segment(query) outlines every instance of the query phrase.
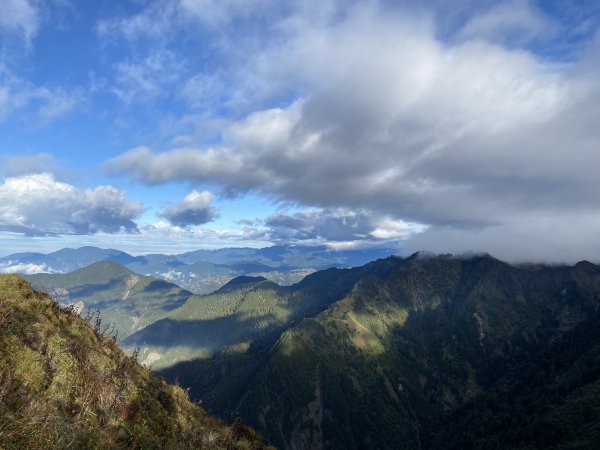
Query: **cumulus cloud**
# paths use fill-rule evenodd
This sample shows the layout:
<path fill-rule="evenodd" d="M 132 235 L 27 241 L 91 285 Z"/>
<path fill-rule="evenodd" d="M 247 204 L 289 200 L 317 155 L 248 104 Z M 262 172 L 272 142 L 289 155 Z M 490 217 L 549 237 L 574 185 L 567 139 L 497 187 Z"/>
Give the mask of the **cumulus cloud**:
<path fill-rule="evenodd" d="M 161 212 L 159 215 L 165 218 L 173 225 L 184 228 L 189 226 L 198 225 L 202 225 L 211 221 L 218 217 L 218 212 L 211 204 L 214 198 L 213 194 L 207 191 L 199 192 L 195 190 L 190 193 L 181 201 Z"/>
<path fill-rule="evenodd" d="M 401 220 L 395 220 L 389 217 L 376 217 L 366 211 L 354 211 L 338 208 L 336 209 L 316 209 L 297 212 L 293 214 L 287 214 L 281 213 L 270 216 L 265 221 L 269 237 L 274 241 L 288 243 L 292 242 L 309 241 L 321 243 L 336 242 L 365 241 L 369 242 L 379 239 L 393 240 L 406 239 L 415 234 L 423 231 L 426 227 L 419 224 L 408 223 Z"/>
<path fill-rule="evenodd" d="M 573 64 L 560 64 L 539 56 L 528 48 L 505 43 L 506 32 L 518 29 L 525 41 L 542 36 L 550 23 L 530 2 L 516 1 L 514 10 L 494 5 L 468 20 L 452 39 L 441 41 L 433 19 L 388 9 L 377 2 L 369 2 L 313 22 L 297 15 L 277 23 L 284 31 L 274 45 L 267 45 L 240 66 L 240 73 L 253 74 L 236 85 L 234 97 L 248 100 L 279 97 L 289 92 L 297 93 L 293 102 L 254 111 L 224 128 L 220 144 L 211 147 L 193 146 L 156 151 L 148 148 L 133 148 L 108 163 L 114 174 L 124 173 L 149 184 L 184 181 L 219 184 L 226 192 L 258 192 L 278 200 L 316 207 L 324 211 L 360 211 L 393 222 L 372 224 L 360 215 L 346 219 L 354 226 L 337 228 L 339 217 L 310 214 L 270 218 L 276 234 L 296 231 L 299 238 L 324 235 L 359 239 L 365 235 L 382 239 L 402 232 L 403 223 L 429 225 L 429 230 L 412 235 L 405 245 L 440 246 L 444 236 L 463 250 L 488 250 L 501 234 L 530 235 L 541 233 L 550 241 L 553 225 L 541 228 L 523 217 L 554 218 L 557 229 L 576 217 L 592 226 L 600 192 L 600 180 L 597 176 L 600 113 L 599 49 L 592 46 Z M 563 235 L 562 248 L 575 244 L 575 238 Z M 467 236 L 479 237 L 468 244 Z"/>
<path fill-rule="evenodd" d="M 24 233 L 28 235 L 69 234 L 89 234 L 99 232 L 113 233 L 125 230 L 131 232 L 138 231 L 134 220 L 142 213 L 142 205 L 138 202 L 127 200 L 124 193 L 111 186 L 99 186 L 92 189 L 79 189 L 69 184 L 55 180 L 49 173 L 7 177 L 0 186 L 0 230 Z"/>
<path fill-rule="evenodd" d="M 426 23 L 415 23 L 363 9 L 335 26 L 304 30 L 297 40 L 291 40 L 280 58 L 271 55 L 273 70 L 281 71 L 282 66 L 312 86 L 312 94 L 288 107 L 258 111 L 226 129 L 222 146 L 205 149 L 188 148 L 156 153 L 146 148 L 130 150 L 110 162 L 110 166 L 151 184 L 172 181 L 215 181 L 232 191 L 260 190 L 278 198 L 321 207 L 367 208 L 421 223 L 493 223 L 521 202 L 536 206 L 544 191 L 531 192 L 529 172 L 550 182 L 558 167 L 543 160 L 533 166 L 532 162 L 544 147 L 547 157 L 571 159 L 566 150 L 555 141 L 564 142 L 567 134 L 580 141 L 577 130 L 566 130 L 574 120 L 564 121 L 582 103 L 593 111 L 588 93 L 578 92 L 579 86 L 529 53 L 509 50 L 483 42 L 466 42 L 450 47 L 436 40 L 434 30 Z"/>

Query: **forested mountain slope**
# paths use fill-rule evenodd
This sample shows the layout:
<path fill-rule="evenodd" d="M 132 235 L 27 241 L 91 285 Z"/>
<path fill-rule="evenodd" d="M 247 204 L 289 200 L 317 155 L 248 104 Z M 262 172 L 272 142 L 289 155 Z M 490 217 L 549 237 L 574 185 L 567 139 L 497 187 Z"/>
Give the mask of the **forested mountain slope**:
<path fill-rule="evenodd" d="M 289 287 L 280 286 L 261 277 L 240 277 L 233 280 L 212 294 L 201 296 L 192 296 L 180 307 L 170 312 L 168 316 L 133 334 L 123 341 L 124 346 L 132 348 L 139 347 L 141 359 L 155 368 L 162 368 L 197 357 L 208 358 L 219 350 L 237 353 L 248 350 L 251 346 L 272 344 L 284 330 L 305 317 L 313 316 L 347 293 L 360 278 L 373 271 L 381 272 L 389 269 L 393 264 L 390 259 L 387 263 L 368 264 L 360 268 L 348 269 L 329 269 L 309 275 L 301 282 Z"/>
<path fill-rule="evenodd" d="M 289 325 L 274 342 L 255 340 L 242 349 L 225 349 L 211 358 L 182 363 L 161 371 L 168 378 L 177 377 L 209 410 L 224 416 L 237 412 L 280 448 L 458 448 L 565 448 L 573 444 L 590 442 L 597 435 L 598 403 L 597 315 L 600 303 L 600 268 L 584 261 L 573 267 L 513 266 L 484 255 L 458 259 L 450 256 L 428 257 L 417 254 L 405 259 L 393 258 L 372 263 L 352 280 L 348 292 L 336 291 L 339 297 L 324 305 L 320 313 Z M 317 273 L 305 280 L 319 292 L 327 292 L 341 272 Z M 562 439 L 542 440 L 538 433 L 559 429 Z M 560 354 L 567 354 L 569 348 L 572 364 L 560 364 Z M 528 419 L 537 425 L 538 434 L 526 428 Z"/>

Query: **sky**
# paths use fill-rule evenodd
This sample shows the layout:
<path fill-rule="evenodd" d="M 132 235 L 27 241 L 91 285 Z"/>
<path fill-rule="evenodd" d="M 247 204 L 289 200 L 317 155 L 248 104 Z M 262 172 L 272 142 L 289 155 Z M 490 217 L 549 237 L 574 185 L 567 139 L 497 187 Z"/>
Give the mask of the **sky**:
<path fill-rule="evenodd" d="M 19 251 L 47 251 L 84 245 L 116 248 L 136 254 L 155 252 L 176 253 L 193 249 L 291 244 L 344 248 L 389 247 L 404 255 L 421 249 L 438 253 L 488 252 L 507 261 L 600 261 L 600 3 L 596 1 L 472 0 L 445 1 L 261 0 L 93 0 L 1 0 L 0 5 L 0 256 Z"/>

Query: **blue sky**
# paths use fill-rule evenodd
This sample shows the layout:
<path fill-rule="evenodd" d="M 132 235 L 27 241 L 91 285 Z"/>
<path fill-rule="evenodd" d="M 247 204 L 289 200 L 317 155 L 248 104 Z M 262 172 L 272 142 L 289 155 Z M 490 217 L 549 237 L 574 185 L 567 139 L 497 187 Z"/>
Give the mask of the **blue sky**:
<path fill-rule="evenodd" d="M 0 253 L 39 251 L 89 244 L 139 253 L 233 246 L 262 246 L 287 243 L 340 247 L 388 246 L 406 252 L 423 249 L 439 252 L 487 251 L 508 260 L 599 260 L 600 194 L 598 132 L 600 89 L 600 6 L 595 1 L 395 1 L 151 0 L 77 2 L 73 0 L 4 0 L 0 8 Z"/>

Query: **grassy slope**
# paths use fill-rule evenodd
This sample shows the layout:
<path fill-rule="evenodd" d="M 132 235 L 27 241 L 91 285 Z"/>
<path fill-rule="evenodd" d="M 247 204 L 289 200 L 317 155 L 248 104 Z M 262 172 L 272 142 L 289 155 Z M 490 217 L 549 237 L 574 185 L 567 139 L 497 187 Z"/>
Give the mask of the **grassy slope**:
<path fill-rule="evenodd" d="M 211 417 L 187 399 L 186 392 L 175 386 L 168 385 L 122 352 L 114 341 L 104 336 L 79 317 L 62 309 L 49 296 L 33 291 L 27 282 L 17 275 L 2 275 L 0 279 L 0 448 L 8 448 L 179 448 L 263 448 L 254 432 L 240 425 L 229 427 Z"/>
<path fill-rule="evenodd" d="M 36 288 L 49 291 L 67 290 L 70 302 L 83 302 L 85 306 L 84 314 L 99 309 L 105 324 L 115 325 L 121 339 L 166 316 L 170 311 L 184 303 L 193 294 L 171 283 L 151 277 L 137 275 L 124 267 L 114 262 L 103 261 L 66 274 L 39 274 L 26 277 Z"/>

